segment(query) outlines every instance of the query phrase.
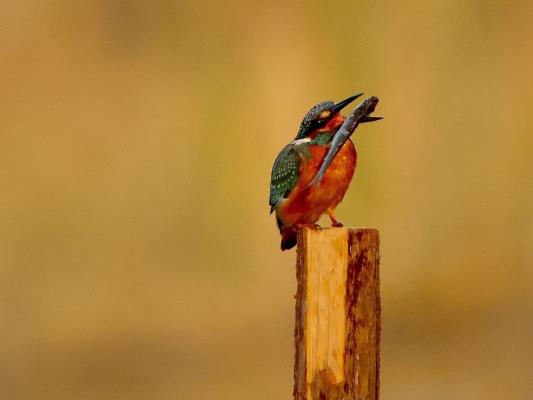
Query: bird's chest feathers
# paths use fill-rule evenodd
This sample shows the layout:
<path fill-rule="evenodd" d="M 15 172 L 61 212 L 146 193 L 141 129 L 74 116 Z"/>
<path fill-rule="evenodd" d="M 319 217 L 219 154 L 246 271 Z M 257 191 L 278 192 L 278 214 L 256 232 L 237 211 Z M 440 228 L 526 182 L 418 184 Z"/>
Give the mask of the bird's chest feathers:
<path fill-rule="evenodd" d="M 334 189 L 339 186 L 344 186 L 344 190 L 349 185 L 355 168 L 357 155 L 355 148 L 352 142 L 349 139 L 342 147 L 331 163 L 326 171 L 318 188 L 324 187 Z M 306 185 L 310 183 L 318 171 L 326 154 L 330 146 L 322 145 L 308 145 L 305 150 L 307 154 L 301 168 L 301 182 Z"/>
<path fill-rule="evenodd" d="M 297 221 L 315 222 L 328 208 L 334 208 L 342 199 L 351 181 L 356 165 L 356 152 L 353 144 L 349 139 L 339 151 L 327 169 L 319 184 L 308 186 L 316 175 L 329 148 L 325 145 L 310 145 L 305 147 L 309 157 L 302 157 L 297 184 L 287 200 L 278 211 L 287 225 Z"/>

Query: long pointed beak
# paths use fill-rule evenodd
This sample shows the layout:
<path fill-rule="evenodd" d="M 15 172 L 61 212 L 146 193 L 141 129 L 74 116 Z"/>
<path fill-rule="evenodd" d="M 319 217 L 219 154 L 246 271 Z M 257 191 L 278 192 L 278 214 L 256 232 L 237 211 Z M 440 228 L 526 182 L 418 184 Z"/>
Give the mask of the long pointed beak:
<path fill-rule="evenodd" d="M 338 103 L 331 109 L 331 113 L 330 115 L 332 116 L 336 114 L 345 107 L 359 97 L 363 95 L 363 92 L 356 94 Z"/>

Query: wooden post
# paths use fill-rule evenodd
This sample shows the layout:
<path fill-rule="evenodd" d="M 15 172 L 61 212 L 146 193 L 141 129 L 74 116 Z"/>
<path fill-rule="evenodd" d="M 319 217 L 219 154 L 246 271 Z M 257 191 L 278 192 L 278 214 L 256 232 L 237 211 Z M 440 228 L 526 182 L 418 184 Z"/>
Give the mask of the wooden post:
<path fill-rule="evenodd" d="M 380 331 L 379 256 L 379 234 L 377 230 L 365 228 L 344 228 L 314 229 L 304 228 L 299 232 L 297 258 L 297 281 L 295 338 L 296 350 L 294 376 L 294 400 L 379 400 Z"/>

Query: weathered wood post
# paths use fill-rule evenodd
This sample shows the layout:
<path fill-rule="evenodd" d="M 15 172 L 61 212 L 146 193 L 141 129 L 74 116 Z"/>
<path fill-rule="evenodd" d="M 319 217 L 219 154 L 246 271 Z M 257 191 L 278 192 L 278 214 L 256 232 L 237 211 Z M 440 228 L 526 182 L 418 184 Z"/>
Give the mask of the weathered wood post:
<path fill-rule="evenodd" d="M 294 400 L 379 400 L 380 336 L 379 249 L 379 234 L 377 230 L 365 228 L 347 228 L 313 229 L 305 228 L 300 231 L 298 239 L 297 264 L 297 281 L 295 338 L 296 348 L 294 375 Z"/>

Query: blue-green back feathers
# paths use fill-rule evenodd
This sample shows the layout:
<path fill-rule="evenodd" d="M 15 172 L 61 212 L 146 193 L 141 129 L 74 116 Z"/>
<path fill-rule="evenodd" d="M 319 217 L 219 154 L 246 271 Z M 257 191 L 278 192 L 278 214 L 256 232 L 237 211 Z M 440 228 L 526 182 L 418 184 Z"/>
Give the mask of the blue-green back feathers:
<path fill-rule="evenodd" d="M 269 203 L 271 207 L 271 213 L 276 208 L 277 204 L 283 197 L 287 197 L 296 184 L 298 179 L 300 164 L 300 157 L 293 145 L 288 145 L 280 152 L 274 163 L 271 174 L 270 193 L 270 198 Z"/>

